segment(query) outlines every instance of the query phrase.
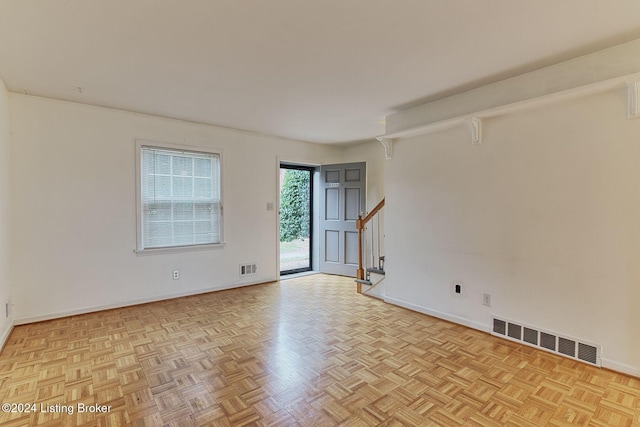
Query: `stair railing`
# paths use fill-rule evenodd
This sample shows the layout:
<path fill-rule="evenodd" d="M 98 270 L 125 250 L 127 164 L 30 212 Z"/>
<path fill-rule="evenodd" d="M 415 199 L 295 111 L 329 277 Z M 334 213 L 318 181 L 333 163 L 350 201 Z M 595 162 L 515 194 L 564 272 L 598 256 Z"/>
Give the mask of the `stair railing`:
<path fill-rule="evenodd" d="M 365 280 L 364 254 L 366 247 L 365 237 L 364 235 L 367 224 L 375 218 L 377 221 L 377 227 L 370 227 L 371 231 L 371 254 L 372 266 L 374 266 L 376 254 L 379 260 L 379 268 L 384 259 L 384 257 L 381 252 L 381 246 L 380 223 L 378 215 L 385 204 L 385 200 L 384 198 L 365 216 L 359 215 L 356 223 L 356 227 L 358 231 L 358 267 L 356 273 L 357 279 L 361 280 Z M 362 294 L 362 285 L 359 281 L 357 284 L 357 292 Z M 374 233 L 374 228 L 377 228 L 377 245 Z"/>

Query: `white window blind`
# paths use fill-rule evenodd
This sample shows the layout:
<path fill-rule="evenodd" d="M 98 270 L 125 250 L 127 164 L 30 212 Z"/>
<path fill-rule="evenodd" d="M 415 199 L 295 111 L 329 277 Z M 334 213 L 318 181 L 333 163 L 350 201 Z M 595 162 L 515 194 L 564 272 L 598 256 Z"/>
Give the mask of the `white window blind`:
<path fill-rule="evenodd" d="M 219 154 L 186 151 L 154 147 L 141 146 L 141 179 L 142 249 L 216 244 L 221 242 L 220 160 Z"/>

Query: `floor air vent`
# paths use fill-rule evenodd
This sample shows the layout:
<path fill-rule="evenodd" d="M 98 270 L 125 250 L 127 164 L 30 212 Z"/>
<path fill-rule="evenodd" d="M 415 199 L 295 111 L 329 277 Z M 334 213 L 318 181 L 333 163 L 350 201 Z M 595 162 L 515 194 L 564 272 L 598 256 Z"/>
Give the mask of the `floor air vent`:
<path fill-rule="evenodd" d="M 492 333 L 510 340 L 519 342 L 591 364 L 597 366 L 601 366 L 599 354 L 601 350 L 599 346 L 588 343 L 572 338 L 545 331 L 539 329 L 498 318 L 493 318 L 493 326 Z"/>

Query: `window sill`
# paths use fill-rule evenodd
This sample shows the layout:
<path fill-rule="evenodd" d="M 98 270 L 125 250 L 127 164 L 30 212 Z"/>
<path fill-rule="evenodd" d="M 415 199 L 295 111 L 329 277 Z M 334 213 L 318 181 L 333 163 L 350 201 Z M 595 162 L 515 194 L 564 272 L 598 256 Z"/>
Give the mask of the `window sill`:
<path fill-rule="evenodd" d="M 190 252 L 194 252 L 211 250 L 222 249 L 227 243 L 220 243 L 218 244 L 192 245 L 190 246 L 163 247 L 161 248 L 139 249 L 135 249 L 134 252 L 138 256 L 158 255 L 165 254 L 181 253 Z"/>

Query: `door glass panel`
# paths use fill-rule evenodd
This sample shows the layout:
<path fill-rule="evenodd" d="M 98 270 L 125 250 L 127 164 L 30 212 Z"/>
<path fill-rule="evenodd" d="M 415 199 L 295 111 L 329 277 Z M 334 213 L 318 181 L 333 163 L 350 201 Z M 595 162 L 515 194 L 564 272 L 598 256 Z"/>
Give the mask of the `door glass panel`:
<path fill-rule="evenodd" d="M 283 165 L 280 169 L 280 204 L 279 208 L 280 216 L 280 274 L 283 275 L 311 270 L 312 202 L 312 177 L 313 169 Z"/>

